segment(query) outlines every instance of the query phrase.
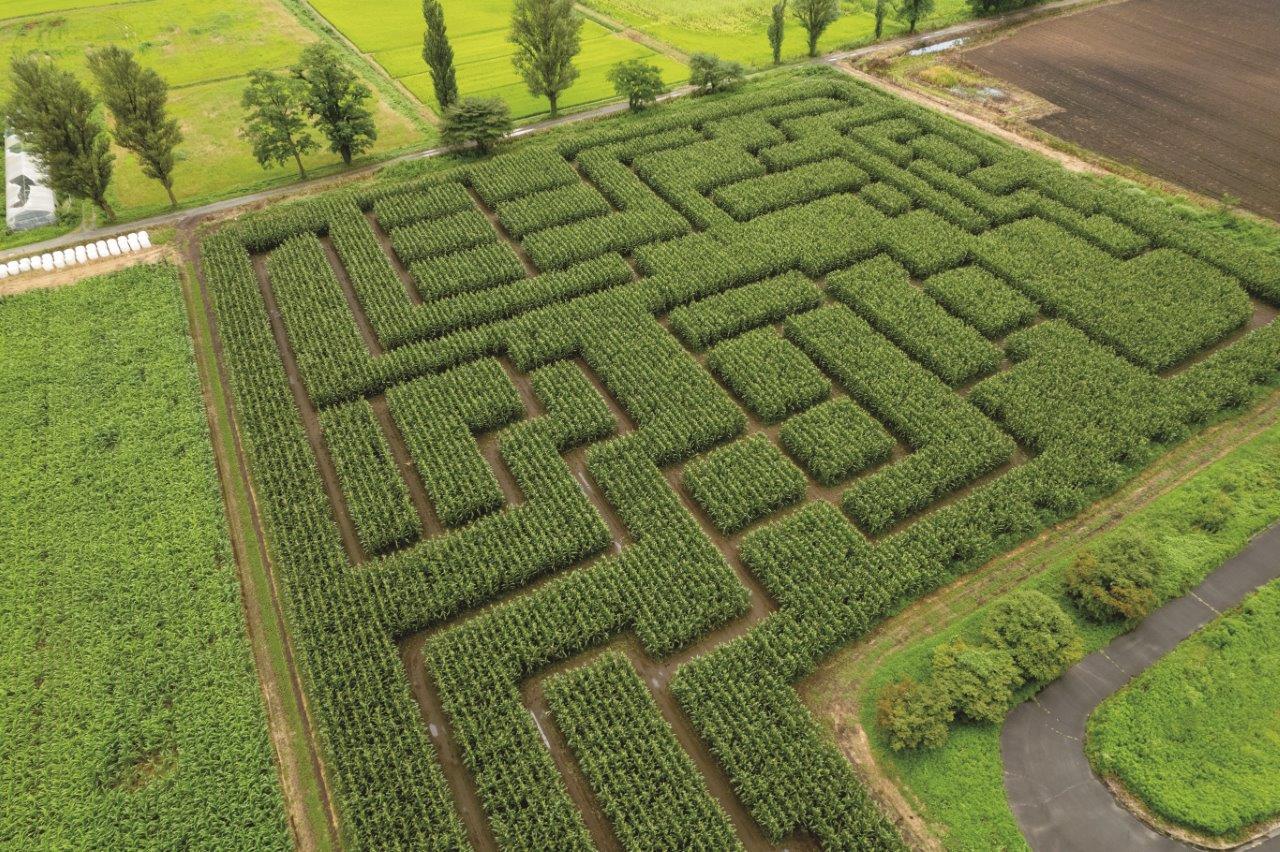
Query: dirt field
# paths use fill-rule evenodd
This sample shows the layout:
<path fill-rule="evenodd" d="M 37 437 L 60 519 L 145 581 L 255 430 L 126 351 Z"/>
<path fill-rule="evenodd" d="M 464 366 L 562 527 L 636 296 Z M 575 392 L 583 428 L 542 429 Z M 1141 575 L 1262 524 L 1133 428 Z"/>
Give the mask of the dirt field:
<path fill-rule="evenodd" d="M 1280 85 L 1280 6 L 1273 0 L 1244 0 L 1232 4 L 1229 12 L 1202 0 L 1131 0 L 1030 25 L 1003 39 L 967 52 L 964 58 L 988 73 L 1025 88 L 1061 107 L 1061 111 L 1033 122 L 1046 131 L 1214 198 L 1227 194 L 1240 198 L 1244 206 L 1273 218 L 1280 218 L 1280 101 L 1274 96 Z"/>

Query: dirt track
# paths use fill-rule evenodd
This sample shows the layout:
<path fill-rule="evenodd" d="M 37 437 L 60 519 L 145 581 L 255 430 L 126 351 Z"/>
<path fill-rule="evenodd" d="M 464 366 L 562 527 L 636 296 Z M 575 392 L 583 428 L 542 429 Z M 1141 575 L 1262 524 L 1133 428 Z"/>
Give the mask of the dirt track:
<path fill-rule="evenodd" d="M 1240 198 L 1244 207 L 1280 219 L 1280 101 L 1274 94 L 1280 87 L 1280 9 L 1274 0 L 1239 0 L 1227 9 L 1205 0 L 1133 0 L 1028 25 L 1009 37 L 966 52 L 965 58 L 986 72 L 1043 97 L 1063 110 L 1032 122 L 1048 132 L 1211 197 L 1227 194 Z"/>

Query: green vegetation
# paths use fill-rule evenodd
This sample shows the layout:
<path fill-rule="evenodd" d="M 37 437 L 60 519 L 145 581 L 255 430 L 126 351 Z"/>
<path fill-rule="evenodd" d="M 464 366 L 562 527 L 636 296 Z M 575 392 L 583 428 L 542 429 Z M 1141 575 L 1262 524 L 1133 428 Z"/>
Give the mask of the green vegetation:
<path fill-rule="evenodd" d="M 0 680 L 7 698 L 0 710 L 0 790 L 6 791 L 0 841 L 14 847 L 152 848 L 163 845 L 292 847 L 253 664 L 177 276 L 172 266 L 152 266 L 95 278 L 61 290 L 39 291 L 0 300 L 0 400 L 5 422 L 0 432 L 0 489 L 6 509 L 0 532 L 0 561 L 7 579 L 0 603 L 5 625 L 0 644 Z"/>
<path fill-rule="evenodd" d="M 763 67 L 773 61 L 768 33 L 772 0 L 703 0 L 694 4 L 675 0 L 591 0 L 588 5 L 652 37 L 675 46 L 686 53 L 709 52 L 756 67 Z M 823 52 L 869 43 L 874 36 L 876 0 L 843 0 L 839 5 L 841 15 L 823 30 L 817 49 Z M 937 0 L 935 11 L 920 20 L 921 28 L 940 27 L 969 17 L 972 13 L 964 0 Z M 783 41 L 780 57 L 784 60 L 801 58 L 807 54 L 807 37 L 800 35 Z M 885 21 L 884 34 L 889 37 L 904 32 L 908 27 L 891 16 Z M 806 31 L 789 10 L 786 23 L 800 34 Z"/>
<path fill-rule="evenodd" d="M 235 138 L 243 117 L 239 105 L 248 70 L 259 67 L 284 72 L 297 58 L 300 47 L 317 39 L 279 1 L 223 0 L 213 7 L 190 0 L 153 0 L 125 3 L 69 3 L 58 0 L 27 0 L 0 10 L 0 56 L 11 57 L 34 51 L 50 54 L 58 65 L 88 79 L 85 50 L 115 43 L 132 51 L 143 68 L 158 71 L 169 85 L 168 112 L 178 123 L 183 139 L 177 150 L 172 182 L 178 201 L 187 206 L 295 180 L 293 165 L 261 170 L 248 146 Z M 162 212 L 171 205 L 163 184 L 147 176 L 137 156 L 116 147 L 115 173 L 108 199 L 122 220 Z M 430 141 L 412 119 L 400 114 L 384 95 L 372 106 L 380 141 L 369 153 L 375 157 Z M 341 161 L 336 155 L 318 152 L 303 159 L 311 174 L 333 171 Z M 0 80 L 0 100 L 11 94 L 7 77 Z"/>
<path fill-rule="evenodd" d="M 1210 268 L 1224 308 L 1188 317 L 1195 298 L 1179 285 L 1144 321 L 1167 355 L 1209 346 L 1243 296 L 1280 299 L 1280 260 L 1256 246 L 1227 241 L 1148 197 L 1090 180 L 832 73 L 807 68 L 643 112 L 562 129 L 444 169 L 356 185 L 244 217 L 207 235 L 201 249 L 260 500 L 335 784 L 346 828 L 358 844 L 381 847 L 463 843 L 464 831 L 420 712 L 407 689 L 395 639 L 420 634 L 427 673 L 499 845 L 586 849 L 592 839 L 523 700 L 531 678 L 617 640 L 637 643 L 651 660 L 686 652 L 647 687 L 674 698 L 766 838 L 776 842 L 805 831 L 826 847 L 899 848 L 896 835 L 793 687 L 825 658 L 919 596 L 988 561 L 1113 491 L 1173 442 L 1226 415 L 1277 381 L 1280 326 L 1257 328 L 1167 377 L 1116 352 L 1110 340 L 1130 337 L 1138 305 L 1051 319 L 991 341 L 914 283 L 975 265 L 1042 311 L 1078 289 L 1063 260 L 1100 253 L 1117 269 L 1153 254 Z M 315 457 L 325 446 L 300 419 L 295 390 L 322 412 L 384 394 L 396 427 L 442 526 L 384 554 L 363 553 L 358 533 L 339 526 Z M 1048 623 L 1029 607 L 998 620 L 906 674 L 943 680 L 954 714 L 991 719 L 1021 677 L 1055 659 L 1053 646 L 1027 642 Z M 766 519 L 730 543 L 708 535 L 683 501 L 676 472 L 721 531 L 739 530 L 808 493 L 811 482 L 778 445 L 841 492 Z M 1232 541 L 1237 516 L 1214 505 L 1195 528 Z M 1030 259 L 998 249 L 1003 239 L 1034 227 L 1044 240 Z M 644 799 L 618 790 L 602 771 L 592 782 L 624 810 Z M 776 430 L 744 412 L 734 395 L 762 414 L 797 411 Z M 278 353 L 267 306 L 279 312 L 292 357 Z M 1170 553 L 1162 583 L 1199 571 Z M 984 728 L 962 720 L 941 756 Z M 731 188 L 752 185 L 768 203 L 747 213 L 750 192 Z M 803 374 L 809 397 L 782 394 Z M 930 315 L 918 328 L 902 321 L 904 310 Z M 1086 644 L 1112 627 L 1084 625 Z M 835 299 L 818 299 L 815 281 L 826 282 Z M 820 188 L 801 193 L 796 169 Z M 973 774 L 949 766 L 951 785 Z M 1062 606 L 1063 587 L 1040 589 Z"/>
<path fill-rule="evenodd" d="M 514 0 L 472 0 L 442 3 L 452 51 L 460 96 L 503 100 L 517 119 L 546 112 L 547 99 L 531 94 L 512 63 L 513 45 L 508 41 Z M 311 4 L 332 25 L 433 111 L 440 112 L 431 74 L 422 58 L 423 19 L 420 6 L 412 0 L 400 0 L 370 15 L 364 0 L 316 0 Z M 557 106 L 565 109 L 611 98 L 614 91 L 606 76 L 610 68 L 620 61 L 639 58 L 657 65 L 667 81 L 676 82 L 688 76 L 681 62 L 626 38 L 591 19 L 582 20 L 580 53 L 574 63 L 581 75 L 562 95 Z"/>
<path fill-rule="evenodd" d="M 999 743 L 1000 724 L 962 724 L 954 726 L 944 746 L 931 750 L 895 752 L 876 723 L 876 698 L 885 686 L 903 678 L 924 679 L 936 648 L 958 639 L 981 643 L 992 610 L 1003 604 L 998 600 L 967 615 L 953 625 L 886 658 L 867 685 L 861 715 L 878 761 L 910 791 L 927 820 L 944 833 L 947 849 L 1026 848 L 1005 798 Z M 1158 542 L 1164 565 L 1157 578 L 1157 600 L 1163 602 L 1186 592 L 1280 516 L 1280 426 L 1274 426 L 1105 532 L 1091 548 L 1102 550 L 1135 537 Z M 1067 594 L 1064 577 L 1078 554 L 1072 550 L 1057 554 L 1044 573 L 1026 582 L 1022 588 L 1043 593 L 1067 613 L 1081 633 L 1084 654 L 1103 647 L 1127 628 L 1123 621 L 1097 623 L 1081 614 Z M 1206 712 L 1173 726 L 1174 730 L 1214 731 L 1215 736 L 1164 742 L 1167 749 L 1213 748 L 1221 756 L 1234 753 L 1217 738 L 1232 734 L 1222 715 Z M 1144 772 L 1156 772 L 1182 758 L 1166 751 L 1152 763 L 1144 763 Z M 1132 754 L 1116 749 L 1116 759 L 1129 768 L 1138 765 Z M 1025 700 L 1037 687 L 1025 687 L 1014 694 L 1014 701 Z M 1148 693 L 1136 690 L 1121 703 L 1137 702 Z M 1179 692 L 1176 709 L 1185 715 L 1184 692 Z M 1220 509 L 1224 495 L 1232 507 L 1224 518 Z M 1257 686 L 1260 701 L 1264 680 L 1245 680 Z M 1264 716 L 1254 713 L 1249 718 L 1259 724 Z M 1205 527 L 1206 518 L 1217 528 L 1211 532 Z M 1179 770 L 1172 767 L 1167 778 L 1176 777 Z M 1158 703 L 1143 703 L 1153 713 Z M 1188 651 L 1187 660 L 1204 651 Z"/>
<path fill-rule="evenodd" d="M 1273 820 L 1280 812 L 1280 793 L 1274 781 L 1280 771 L 1280 754 L 1274 746 L 1280 735 L 1280 678 L 1280 582 L 1273 582 L 1247 599 L 1240 607 L 1216 619 L 1103 703 L 1089 719 L 1086 751 L 1099 774 L 1117 778 L 1159 817 L 1215 838 L 1242 839 L 1253 826 Z"/>

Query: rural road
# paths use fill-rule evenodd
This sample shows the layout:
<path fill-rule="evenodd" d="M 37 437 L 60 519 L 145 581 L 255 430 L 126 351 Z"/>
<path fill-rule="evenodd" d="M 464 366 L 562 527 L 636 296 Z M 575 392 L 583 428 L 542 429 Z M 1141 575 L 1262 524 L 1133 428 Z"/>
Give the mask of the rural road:
<path fill-rule="evenodd" d="M 410 152 L 393 158 L 324 177 L 291 183 L 268 190 L 233 197 L 201 206 L 169 212 L 141 219 L 72 232 L 46 240 L 0 251 L 0 262 L 88 242 L 132 231 L 175 225 L 308 191 L 318 190 L 357 178 L 364 177 L 392 164 L 430 158 L 456 151 L 460 148 L 446 146 Z M 1056 0 L 1002 15 L 966 21 L 937 30 L 902 36 L 859 48 L 829 53 L 810 61 L 817 63 L 836 64 L 858 59 L 880 51 L 892 49 L 910 49 L 979 33 L 1064 11 L 1076 7 L 1095 5 L 1101 0 Z M 508 138 L 518 138 L 568 124 L 624 112 L 629 106 L 623 101 L 604 104 L 593 108 L 522 126 L 513 131 Z M 692 87 L 682 86 L 660 97 L 661 102 L 692 93 Z"/>
<path fill-rule="evenodd" d="M 1082 660 L 1039 694 L 1013 710 L 1007 718 L 1001 736 L 1005 789 L 1023 836 L 1036 852 L 1097 852 L 1101 850 L 1184 850 L 1196 848 L 1156 832 L 1124 808 L 1093 772 L 1083 749 L 1086 721 L 1096 706 L 1221 612 L 1230 609 L 1261 585 L 1280 577 L 1280 523 L 1255 538 L 1243 551 L 1222 565 L 1192 591 L 1154 611 L 1136 629 Z M 1280 852 L 1280 836 L 1274 833 L 1243 848 Z"/>

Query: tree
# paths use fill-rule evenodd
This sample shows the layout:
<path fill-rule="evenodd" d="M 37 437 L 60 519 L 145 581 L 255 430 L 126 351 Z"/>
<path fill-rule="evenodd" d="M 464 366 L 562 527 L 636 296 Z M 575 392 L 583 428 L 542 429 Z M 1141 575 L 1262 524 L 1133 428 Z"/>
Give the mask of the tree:
<path fill-rule="evenodd" d="M 49 58 L 29 55 L 11 59 L 11 97 L 3 109 L 9 124 L 28 150 L 41 162 L 53 191 L 61 196 L 89 200 L 101 209 L 109 220 L 114 220 L 115 214 L 106 197 L 112 174 L 114 158 L 105 126 L 95 117 L 98 105 L 90 92 L 72 73 L 56 68 Z"/>
<path fill-rule="evenodd" d="M 696 88 L 708 93 L 731 88 L 742 82 L 745 77 L 745 71 L 740 63 L 723 60 L 711 53 L 695 53 L 690 58 L 690 83 Z"/>
<path fill-rule="evenodd" d="M 658 96 L 665 91 L 661 77 L 660 69 L 656 66 L 638 59 L 619 62 L 609 70 L 607 77 L 618 95 L 627 97 L 630 109 L 639 109 L 647 105 L 655 103 Z"/>
<path fill-rule="evenodd" d="M 1119 619 L 1135 621 L 1145 617 L 1156 605 L 1155 580 L 1162 561 L 1153 545 L 1144 538 L 1136 535 L 1127 535 L 1114 538 L 1100 548 L 1080 553 L 1066 571 L 1065 580 L 1068 594 L 1080 609 L 1093 620 L 1101 622 Z"/>
<path fill-rule="evenodd" d="M 909 33 L 914 33 L 919 21 L 932 13 L 935 7 L 935 0 L 900 0 L 897 10 L 898 19 L 907 23 Z"/>
<path fill-rule="evenodd" d="M 983 629 L 983 637 L 992 646 L 1009 652 L 1024 679 L 1035 682 L 1047 682 L 1057 677 L 1069 666 L 1080 658 L 1084 650 L 1077 626 L 1058 605 L 1046 595 L 1033 589 L 1016 591 L 996 602 L 988 614 Z"/>
<path fill-rule="evenodd" d="M 879 40 L 882 36 L 884 23 L 889 11 L 889 0 L 875 0 L 874 14 L 875 18 L 875 26 L 874 39 Z"/>
<path fill-rule="evenodd" d="M 1008 11 L 1029 5 L 1032 0 L 966 0 L 975 15 L 983 15 Z"/>
<path fill-rule="evenodd" d="M 118 145 L 138 157 L 144 175 L 159 182 L 164 188 L 173 207 L 178 205 L 173 191 L 174 151 L 183 138 L 178 122 L 167 115 L 168 84 L 153 70 L 142 68 L 129 51 L 117 46 L 106 46 L 89 53 L 88 67 L 96 79 L 106 106 L 113 119 L 113 135 Z"/>
<path fill-rule="evenodd" d="M 465 98 L 456 102 L 445 112 L 441 135 L 444 142 L 451 145 L 473 143 L 484 153 L 489 152 L 495 143 L 511 130 L 512 124 L 509 107 L 500 99 Z"/>
<path fill-rule="evenodd" d="M 771 20 L 767 33 L 772 53 L 774 65 L 781 64 L 781 52 L 784 36 L 785 19 L 787 0 L 780 0 L 773 5 L 771 12 Z"/>
<path fill-rule="evenodd" d="M 372 92 L 343 61 L 336 49 L 322 42 L 316 42 L 303 49 L 298 63 L 292 70 L 292 75 L 303 83 L 302 102 L 314 125 L 328 140 L 331 151 L 340 155 L 345 165 L 350 165 L 353 157 L 370 148 L 378 136 L 373 117 L 367 104 Z"/>
<path fill-rule="evenodd" d="M 515 0 L 512 15 L 512 28 L 508 39 L 517 46 L 512 61 L 532 96 L 549 98 L 551 116 L 556 116 L 559 94 L 573 84 L 579 73 L 572 60 L 580 50 L 580 34 L 582 22 L 574 7 L 574 0 Z"/>
<path fill-rule="evenodd" d="M 254 157 L 264 169 L 270 164 L 282 165 L 291 158 L 295 161 L 301 177 L 305 180 L 306 174 L 300 156 L 316 149 L 318 145 L 307 131 L 306 110 L 303 100 L 305 84 L 297 78 L 280 76 L 270 71 L 259 69 L 249 72 L 249 84 L 242 97 L 242 105 L 246 111 L 246 120 L 241 132 L 252 146 Z"/>
<path fill-rule="evenodd" d="M 808 38 L 808 56 L 813 57 L 817 56 L 817 43 L 823 32 L 839 17 L 840 11 L 839 0 L 795 0 L 792 9 L 793 15 L 807 32 Z"/>
<path fill-rule="evenodd" d="M 973 721 L 998 722 L 1008 710 L 1014 690 L 1023 680 L 1011 655 L 1006 651 L 995 648 L 974 647 L 958 640 L 935 649 L 931 679 L 933 688 L 945 695 L 951 707 Z"/>
<path fill-rule="evenodd" d="M 909 677 L 884 687 L 877 701 L 877 724 L 895 751 L 919 748 L 936 748 L 945 744 L 949 735 L 948 725 L 954 717 L 954 713 L 944 695 L 927 685 L 922 686 Z"/>
<path fill-rule="evenodd" d="M 446 34 L 443 9 L 439 0 L 423 0 L 423 13 L 426 25 L 424 34 L 422 55 L 431 73 L 435 96 L 442 110 L 448 109 L 458 98 L 458 92 L 453 50 Z"/>

